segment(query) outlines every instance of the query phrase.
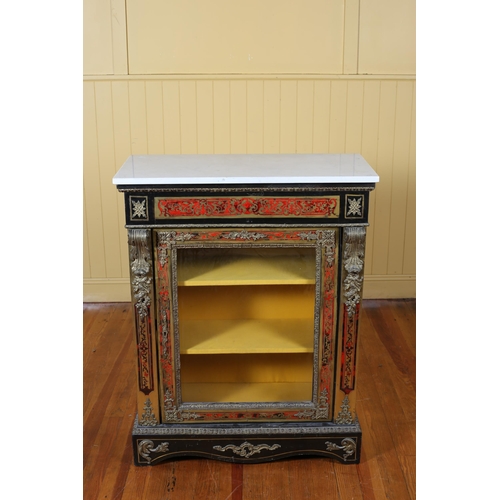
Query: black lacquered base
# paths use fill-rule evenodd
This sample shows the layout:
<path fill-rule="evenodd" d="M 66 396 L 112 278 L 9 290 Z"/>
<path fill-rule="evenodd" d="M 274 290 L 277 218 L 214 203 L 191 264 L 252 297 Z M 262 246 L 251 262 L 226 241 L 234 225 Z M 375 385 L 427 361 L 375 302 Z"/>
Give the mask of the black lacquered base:
<path fill-rule="evenodd" d="M 297 456 L 319 456 L 331 458 L 346 464 L 359 464 L 361 445 L 361 431 L 359 424 L 343 425 L 328 423 L 319 423 L 297 424 L 293 423 L 267 424 L 241 424 L 163 425 L 151 427 L 138 426 L 136 419 L 132 434 L 134 453 L 134 461 L 136 465 L 154 465 L 170 459 L 189 456 L 214 459 L 236 463 L 259 463 Z"/>

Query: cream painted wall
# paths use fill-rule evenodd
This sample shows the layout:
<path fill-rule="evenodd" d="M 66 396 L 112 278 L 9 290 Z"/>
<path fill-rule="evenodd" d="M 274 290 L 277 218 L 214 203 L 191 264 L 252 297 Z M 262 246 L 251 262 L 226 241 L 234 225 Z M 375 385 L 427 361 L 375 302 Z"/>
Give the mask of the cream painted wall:
<path fill-rule="evenodd" d="M 314 0 L 309 2 L 276 0 L 271 10 L 264 1 L 240 3 L 218 0 L 210 3 L 214 12 L 202 11 L 207 2 L 196 0 L 187 4 L 178 0 L 128 0 L 125 7 L 125 0 L 84 0 L 84 301 L 129 301 L 127 248 L 121 195 L 110 181 L 129 154 L 176 153 L 242 153 L 361 152 L 382 178 L 373 195 L 366 256 L 365 297 L 415 297 L 415 106 L 414 1 L 381 0 L 375 4 L 361 0 Z M 188 41 L 194 32 L 205 40 L 204 48 Z M 178 25 L 176 33 L 162 34 L 162 26 Z"/>
<path fill-rule="evenodd" d="M 338 73 L 342 71 L 343 7 L 343 0 L 257 0 L 236 2 L 232 0 L 193 0 L 189 1 L 177 0 L 145 2 L 141 0 L 127 0 L 130 74 L 226 73 L 231 74 L 302 73 Z"/>

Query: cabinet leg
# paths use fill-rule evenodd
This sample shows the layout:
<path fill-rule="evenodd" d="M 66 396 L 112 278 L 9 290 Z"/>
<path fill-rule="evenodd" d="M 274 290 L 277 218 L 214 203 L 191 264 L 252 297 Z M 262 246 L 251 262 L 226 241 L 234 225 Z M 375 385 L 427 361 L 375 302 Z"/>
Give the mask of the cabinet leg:
<path fill-rule="evenodd" d="M 341 285 L 341 296 L 339 316 L 339 333 L 340 337 L 338 357 L 339 361 L 338 376 L 340 390 L 335 400 L 335 421 L 340 424 L 351 424 L 356 420 L 355 407 L 355 387 L 357 348 L 359 323 L 359 316 L 361 303 L 364 274 L 365 241 L 366 231 L 365 227 L 348 227 L 343 230 Z"/>
<path fill-rule="evenodd" d="M 140 425 L 149 426 L 156 426 L 159 422 L 158 387 L 156 361 L 154 302 L 154 293 L 151 236 L 151 231 L 146 229 L 130 229 L 128 233 L 128 237 L 130 260 L 130 272 L 132 303 L 134 308 L 135 328 L 135 337 L 137 348 L 138 400 L 138 413 Z"/>

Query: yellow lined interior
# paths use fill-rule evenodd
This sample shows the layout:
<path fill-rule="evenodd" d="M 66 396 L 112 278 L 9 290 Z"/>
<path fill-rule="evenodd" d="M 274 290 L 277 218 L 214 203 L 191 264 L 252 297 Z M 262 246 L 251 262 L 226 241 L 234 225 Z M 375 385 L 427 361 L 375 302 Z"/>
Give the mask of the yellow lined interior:
<path fill-rule="evenodd" d="M 181 355 L 181 379 L 182 401 L 187 402 L 238 402 L 307 401 L 312 399 L 312 369 L 313 353 L 287 354 L 277 354 L 273 353 L 256 355 L 248 354 L 189 355 Z"/>
<path fill-rule="evenodd" d="M 261 402 L 308 401 L 312 396 L 315 285 L 315 252 L 314 248 L 238 249 L 196 249 L 178 249 L 178 305 L 181 360 L 181 378 L 182 398 L 184 402 Z"/>
<path fill-rule="evenodd" d="M 273 249 L 269 248 L 251 249 L 194 249 L 187 252 L 179 252 L 178 273 L 178 286 L 241 285 L 276 284 L 313 284 L 315 273 L 314 259 L 311 259 L 311 248 Z"/>

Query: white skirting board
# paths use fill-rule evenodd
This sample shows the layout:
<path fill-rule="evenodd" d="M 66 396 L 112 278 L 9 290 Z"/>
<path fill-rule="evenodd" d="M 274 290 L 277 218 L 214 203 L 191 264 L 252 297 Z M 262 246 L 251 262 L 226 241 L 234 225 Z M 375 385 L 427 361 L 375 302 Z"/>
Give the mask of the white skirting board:
<path fill-rule="evenodd" d="M 416 298 L 416 275 L 366 275 L 364 280 L 363 299 L 381 299 Z M 89 303 L 94 302 L 130 302 L 131 298 L 130 291 L 130 283 L 128 278 L 117 278 L 115 279 L 84 279 L 83 286 L 83 302 Z"/>

